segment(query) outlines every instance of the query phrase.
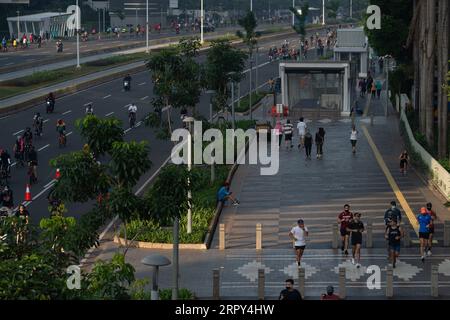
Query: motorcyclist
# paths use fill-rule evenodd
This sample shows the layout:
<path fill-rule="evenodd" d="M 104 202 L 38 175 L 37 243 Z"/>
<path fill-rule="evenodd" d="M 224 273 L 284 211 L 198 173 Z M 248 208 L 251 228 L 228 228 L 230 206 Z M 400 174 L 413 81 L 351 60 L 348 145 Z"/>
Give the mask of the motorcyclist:
<path fill-rule="evenodd" d="M 28 158 L 29 164 L 28 162 L 30 170 L 33 170 L 33 175 L 34 173 L 35 180 L 37 180 L 37 174 L 38 158 L 37 153 L 34 147 L 35 146 L 32 146 L 29 152 Z"/>
<path fill-rule="evenodd" d="M 0 161 L 2 170 L 5 170 L 8 176 L 9 178 L 10 176 L 10 170 L 11 162 L 11 158 L 7 150 L 5 149 L 1 150 L 0 148 Z"/>
<path fill-rule="evenodd" d="M 19 163 L 23 165 L 24 155 L 24 151 L 25 145 L 24 140 L 21 136 L 17 136 L 17 138 L 13 147 L 13 151 L 15 156 L 15 158 L 18 162 Z"/>
<path fill-rule="evenodd" d="M 88 115 L 94 115 L 94 112 L 93 105 L 94 104 L 90 103 L 86 106 L 85 114 Z"/>
<path fill-rule="evenodd" d="M 47 109 L 47 113 L 52 112 L 53 112 L 55 104 L 55 97 L 52 92 L 50 92 L 46 99 Z"/>
<path fill-rule="evenodd" d="M 133 102 L 129 107 L 128 109 L 128 113 L 130 121 L 130 127 L 131 125 L 131 118 L 133 118 L 133 125 L 136 119 L 137 107 Z"/>
<path fill-rule="evenodd" d="M 123 81 L 124 87 L 128 88 L 129 90 L 131 87 L 131 82 L 132 78 L 131 78 L 130 74 L 128 74 L 124 77 Z"/>
<path fill-rule="evenodd" d="M 36 134 L 40 136 L 42 135 L 43 123 L 43 119 L 38 111 L 34 116 L 33 119 L 33 126 L 35 129 Z"/>
<path fill-rule="evenodd" d="M 23 135 L 23 138 L 26 146 L 31 146 L 32 144 L 33 134 L 30 127 L 27 127 Z"/>
<path fill-rule="evenodd" d="M 1 199 L 2 206 L 12 209 L 14 205 L 13 197 L 13 193 L 11 189 L 7 186 L 6 185 L 3 191 L 0 196 L 0 201 Z"/>

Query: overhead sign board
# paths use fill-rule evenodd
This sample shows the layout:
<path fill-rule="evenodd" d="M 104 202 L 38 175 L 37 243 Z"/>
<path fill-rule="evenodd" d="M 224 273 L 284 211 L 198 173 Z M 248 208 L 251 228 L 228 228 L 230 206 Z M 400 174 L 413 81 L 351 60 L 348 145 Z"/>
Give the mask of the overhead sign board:
<path fill-rule="evenodd" d="M 178 0 L 169 0 L 169 8 L 172 9 L 177 9 L 178 7 Z"/>
<path fill-rule="evenodd" d="M 0 0 L 0 4 L 29 4 L 30 0 Z"/>

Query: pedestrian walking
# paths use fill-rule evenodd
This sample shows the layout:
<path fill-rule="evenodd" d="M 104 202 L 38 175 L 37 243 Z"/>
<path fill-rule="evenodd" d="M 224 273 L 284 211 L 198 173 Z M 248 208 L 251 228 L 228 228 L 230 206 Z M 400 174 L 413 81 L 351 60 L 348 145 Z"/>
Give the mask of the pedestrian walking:
<path fill-rule="evenodd" d="M 306 160 L 311 160 L 311 154 L 312 148 L 313 138 L 307 127 L 304 139 L 304 143 L 306 156 Z"/>
<path fill-rule="evenodd" d="M 321 295 L 321 300 L 340 300 L 340 297 L 338 295 L 334 294 L 334 287 L 330 285 L 331 286 L 328 286 L 326 290 L 327 292 Z"/>
<path fill-rule="evenodd" d="M 2 50 L 3 52 L 7 52 L 7 42 L 6 37 L 3 37 L 2 40 L 1 44 Z"/>
<path fill-rule="evenodd" d="M 378 61 L 379 67 L 379 72 L 382 73 L 383 71 L 384 60 L 383 57 L 379 57 Z"/>
<path fill-rule="evenodd" d="M 352 129 L 350 136 L 350 139 L 352 147 L 352 153 L 355 154 L 356 152 L 356 147 L 358 131 L 357 131 L 355 126 L 353 126 Z"/>
<path fill-rule="evenodd" d="M 344 206 L 344 211 L 341 212 L 338 217 L 338 224 L 340 224 L 340 232 L 342 243 L 341 250 L 342 254 L 348 255 L 348 242 L 350 233 L 347 229 L 351 220 L 353 219 L 353 214 L 350 210 L 350 205 L 346 204 Z"/>
<path fill-rule="evenodd" d="M 299 123 L 297 124 L 297 128 L 299 136 L 299 142 L 298 147 L 299 149 L 304 147 L 304 138 L 306 131 L 307 126 L 305 122 L 303 117 L 302 116 L 299 120 Z"/>
<path fill-rule="evenodd" d="M 371 85 L 371 92 L 372 98 L 375 98 L 376 90 L 376 86 L 374 82 L 372 82 Z"/>
<path fill-rule="evenodd" d="M 315 142 L 317 150 L 317 153 L 316 158 L 318 159 L 322 158 L 323 154 L 323 147 L 325 132 L 323 128 L 321 126 L 316 133 L 315 138 Z"/>
<path fill-rule="evenodd" d="M 285 141 L 286 149 L 291 150 L 292 150 L 293 146 L 292 142 L 293 126 L 289 119 L 283 126 L 283 132 Z"/>
<path fill-rule="evenodd" d="M 305 225 L 303 220 L 299 219 L 297 222 L 297 226 L 292 228 L 289 234 L 290 239 L 294 240 L 295 241 L 294 245 L 296 253 L 296 261 L 299 268 L 301 265 L 301 259 L 306 246 L 306 238 L 309 234 L 308 229 Z"/>
<path fill-rule="evenodd" d="M 432 219 L 427 210 L 424 206 L 420 209 L 420 213 L 417 217 L 417 220 L 419 224 L 419 230 L 420 250 L 420 254 L 422 262 L 426 261 L 425 260 L 425 248 L 428 247 L 429 233 L 429 229 L 431 222 L 432 224 Z"/>
<path fill-rule="evenodd" d="M 380 99 L 381 92 L 382 88 L 382 84 L 380 80 L 377 80 L 375 85 L 376 89 L 377 98 Z"/>
<path fill-rule="evenodd" d="M 389 227 L 387 228 L 385 233 L 385 237 L 388 241 L 390 254 L 390 264 L 391 262 L 394 269 L 396 267 L 396 263 L 400 253 L 400 247 L 401 239 L 404 235 L 404 233 L 401 227 L 397 225 L 397 219 L 393 218 L 390 223 Z"/>
<path fill-rule="evenodd" d="M 400 162 L 400 173 L 403 175 L 405 175 L 407 171 L 409 158 L 408 152 L 405 150 L 400 154 L 399 158 Z"/>
<path fill-rule="evenodd" d="M 280 147 L 281 145 L 283 134 L 281 122 L 278 120 L 277 119 L 276 125 L 274 129 L 275 130 L 275 134 L 278 138 L 279 144 Z"/>
<path fill-rule="evenodd" d="M 366 85 L 366 80 L 364 79 L 360 79 L 358 86 L 359 86 L 360 92 L 360 97 L 365 97 L 366 89 L 367 83 Z"/>
<path fill-rule="evenodd" d="M 279 300 L 284 300 L 299 301 L 303 300 L 301 295 L 299 291 L 297 289 L 293 288 L 294 284 L 294 280 L 292 279 L 287 279 L 285 282 L 285 289 L 280 292 Z"/>
<path fill-rule="evenodd" d="M 426 205 L 427 211 L 431 218 L 431 221 L 428 228 L 429 232 L 428 246 L 425 251 L 428 257 L 432 255 L 432 251 L 431 251 L 433 243 L 433 238 L 435 230 L 434 224 L 437 219 L 437 215 L 436 214 L 432 208 L 432 203 L 430 202 L 429 201 Z"/>
<path fill-rule="evenodd" d="M 359 268 L 361 267 L 360 260 L 360 252 L 362 241 L 362 234 L 365 230 L 363 222 L 360 220 L 361 216 L 361 213 L 355 213 L 353 218 L 350 222 L 347 228 L 347 232 L 351 232 L 352 254 L 352 264 L 355 265 L 355 259 L 356 261 L 356 267 Z"/>

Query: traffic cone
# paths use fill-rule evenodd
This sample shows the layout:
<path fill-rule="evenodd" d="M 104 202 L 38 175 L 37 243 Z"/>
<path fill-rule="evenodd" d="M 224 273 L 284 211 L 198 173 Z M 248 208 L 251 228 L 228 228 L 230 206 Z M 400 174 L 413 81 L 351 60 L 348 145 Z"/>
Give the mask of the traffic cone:
<path fill-rule="evenodd" d="M 28 183 L 26 186 L 25 199 L 25 201 L 32 201 L 31 193 L 30 191 L 30 187 Z"/>
<path fill-rule="evenodd" d="M 60 173 L 60 169 L 58 167 L 56 170 L 55 179 L 59 179 L 61 175 Z"/>

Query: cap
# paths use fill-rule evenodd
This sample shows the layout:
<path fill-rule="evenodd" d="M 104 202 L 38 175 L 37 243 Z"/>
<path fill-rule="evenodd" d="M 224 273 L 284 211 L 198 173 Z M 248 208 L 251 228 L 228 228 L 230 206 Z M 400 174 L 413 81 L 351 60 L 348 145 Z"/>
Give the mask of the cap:
<path fill-rule="evenodd" d="M 302 219 L 300 219 L 296 222 L 299 224 L 304 224 L 304 220 Z"/>
<path fill-rule="evenodd" d="M 426 214 L 427 213 L 427 209 L 424 207 L 423 206 L 420 210 L 421 215 L 422 214 Z"/>

